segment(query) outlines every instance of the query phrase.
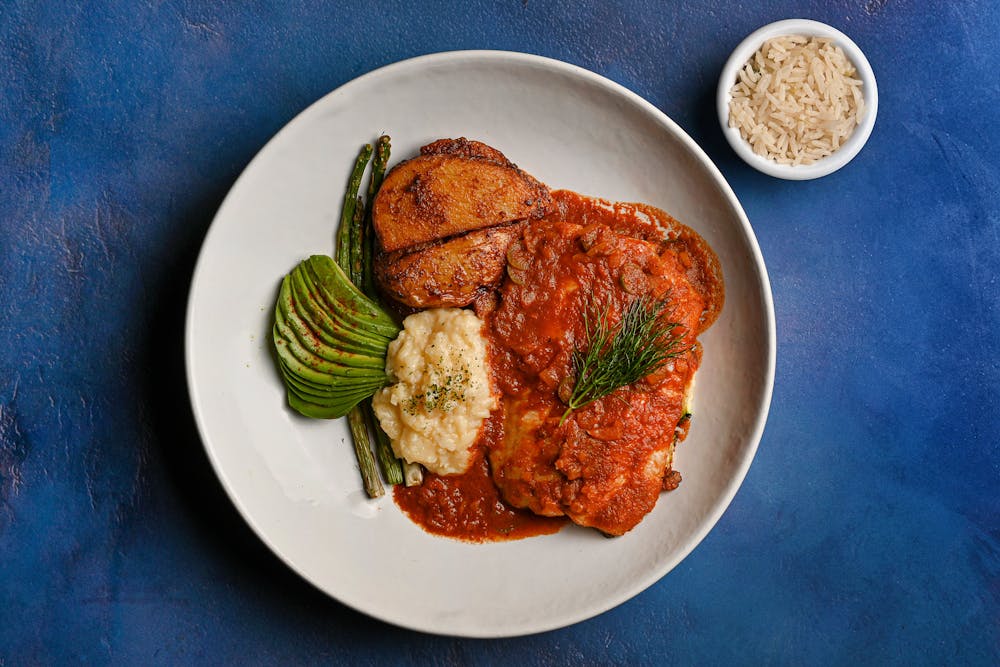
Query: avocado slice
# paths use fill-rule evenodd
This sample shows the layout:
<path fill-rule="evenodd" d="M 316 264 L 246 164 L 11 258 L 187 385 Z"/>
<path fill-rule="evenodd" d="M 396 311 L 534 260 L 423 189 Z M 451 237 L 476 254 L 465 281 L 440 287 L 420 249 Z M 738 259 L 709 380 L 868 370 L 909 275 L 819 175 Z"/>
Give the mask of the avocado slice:
<path fill-rule="evenodd" d="M 292 301 L 285 297 L 280 297 L 274 313 L 275 321 L 282 323 L 282 332 L 290 342 L 295 342 L 311 354 L 330 363 L 347 368 L 381 370 L 384 364 L 386 346 L 379 352 L 350 352 L 341 350 L 339 345 L 328 345 L 320 338 L 318 333 L 302 317 L 300 313 L 289 305 Z M 298 357 L 311 365 L 311 357 Z M 337 374 L 336 368 L 326 372 Z"/>
<path fill-rule="evenodd" d="M 322 255 L 311 255 L 305 263 L 320 280 L 320 286 L 346 303 L 358 316 L 369 319 L 386 326 L 388 330 L 398 331 L 398 327 L 389 315 L 370 299 L 355 285 L 344 271 L 331 257 Z"/>
<path fill-rule="evenodd" d="M 318 295 L 326 302 L 331 315 L 349 329 L 359 329 L 380 335 L 392 341 L 398 334 L 400 329 L 392 319 L 353 285 L 343 271 L 331 258 L 313 255 L 304 264 L 311 272 L 310 277 Z"/>
<path fill-rule="evenodd" d="M 311 378 L 307 378 L 300 374 L 301 367 L 297 373 L 293 365 L 287 362 L 285 359 L 279 358 L 278 362 L 283 375 L 287 375 L 293 378 L 297 385 L 310 392 L 319 395 L 325 392 L 332 392 L 338 384 L 333 376 L 325 376 L 327 381 L 321 382 L 315 381 L 315 377 Z"/>
<path fill-rule="evenodd" d="M 374 382 L 346 387 L 326 387 L 320 388 L 302 380 L 289 370 L 283 364 L 279 364 L 282 375 L 285 380 L 288 391 L 293 392 L 302 399 L 319 404 L 330 404 L 352 398 L 359 392 L 373 393 L 379 389 L 382 383 Z"/>
<path fill-rule="evenodd" d="M 313 369 L 298 359 L 292 352 L 290 348 L 290 343 L 281 333 L 275 323 L 272 334 L 277 355 L 290 371 L 300 378 L 318 386 L 332 386 L 336 379 L 330 374 Z"/>
<path fill-rule="evenodd" d="M 350 316 L 351 310 L 336 298 L 336 294 L 325 287 L 321 286 L 321 282 L 304 262 L 291 275 L 295 280 L 293 288 L 305 290 L 317 310 L 323 314 L 337 333 L 342 332 L 353 338 L 359 336 L 383 346 L 398 335 L 399 327 L 392 332 L 382 325 L 377 330 L 371 327 L 372 319 L 365 317 L 359 318 Z"/>
<path fill-rule="evenodd" d="M 382 325 L 374 323 L 371 319 L 359 315 L 338 298 L 337 294 L 324 287 L 321 281 L 312 270 L 302 271 L 303 279 L 310 287 L 311 292 L 317 296 L 316 303 L 328 316 L 331 321 L 339 328 L 381 341 L 386 344 L 397 336 L 399 329 L 390 335 L 389 330 Z"/>
<path fill-rule="evenodd" d="M 378 388 L 387 384 L 388 379 L 386 375 L 367 377 L 357 377 L 345 378 L 326 374 L 322 374 L 325 379 L 317 383 L 317 376 L 304 377 L 301 373 L 303 367 L 300 362 L 297 368 L 285 358 L 279 357 L 278 362 L 283 374 L 286 374 L 293 378 L 296 384 L 305 391 L 314 395 L 331 397 L 342 394 L 359 387 L 366 388 Z"/>
<path fill-rule="evenodd" d="M 342 387 L 333 390 L 329 393 L 323 390 L 318 390 L 301 381 L 291 372 L 281 365 L 280 369 L 284 380 L 287 396 L 292 397 L 300 401 L 316 405 L 324 408 L 354 404 L 360 399 L 375 393 L 381 386 L 377 383 L 368 383 L 356 386 Z"/>
<path fill-rule="evenodd" d="M 386 376 L 360 376 L 350 377 L 338 376 L 315 370 L 304 363 L 293 354 L 290 349 L 290 343 L 275 329 L 274 336 L 275 348 L 281 365 L 297 378 L 301 384 L 318 391 L 326 391 L 341 390 L 361 385 L 367 386 L 371 384 L 380 386 L 387 381 Z"/>
<path fill-rule="evenodd" d="M 334 381 L 324 384 L 318 383 L 300 376 L 285 362 L 279 359 L 279 364 L 282 375 L 289 378 L 302 393 L 306 393 L 318 398 L 330 399 L 353 392 L 358 389 L 377 389 L 386 384 L 385 378 L 357 379 L 351 378 L 349 382 L 330 376 Z"/>
<path fill-rule="evenodd" d="M 342 400 L 332 404 L 320 404 L 304 399 L 292 392 L 288 392 L 287 396 L 289 405 L 298 412 L 308 417 L 327 419 L 339 418 L 345 415 L 355 406 L 371 394 L 362 392 L 350 398 Z"/>
<path fill-rule="evenodd" d="M 340 282 L 339 275 L 330 270 L 323 274 L 324 269 L 317 270 L 306 260 L 300 265 L 303 282 L 309 287 L 310 293 L 314 295 L 316 304 L 325 312 L 336 327 L 378 340 L 390 340 L 394 335 L 390 336 L 387 330 L 380 330 L 373 326 L 373 318 L 358 314 L 351 302 L 340 297 L 349 293 Z M 339 266 L 335 265 L 337 271 L 342 271 Z"/>
<path fill-rule="evenodd" d="M 276 309 L 275 316 L 275 328 L 285 342 L 287 350 L 302 364 L 312 370 L 331 376 L 342 378 L 376 378 L 384 376 L 384 370 L 373 365 L 363 367 L 351 366 L 330 361 L 314 353 L 304 346 L 294 330 L 283 317 L 280 309 Z"/>
<path fill-rule="evenodd" d="M 326 306 L 318 301 L 319 297 L 310 283 L 305 271 L 297 270 L 288 275 L 289 291 L 297 308 L 297 314 L 312 327 L 326 344 L 349 351 L 383 357 L 389 341 L 383 337 L 358 329 L 347 329 L 333 319 L 326 311 Z"/>
<path fill-rule="evenodd" d="M 323 337 L 316 326 L 303 318 L 303 303 L 296 300 L 291 293 L 291 281 L 286 277 L 279 292 L 279 297 L 275 315 L 277 319 L 283 320 L 284 325 L 292 331 L 299 344 L 313 354 L 327 361 L 348 366 L 380 368 L 384 365 L 384 358 L 388 343 L 380 345 L 352 346 L 355 350 L 346 350 L 349 344 Z"/>
<path fill-rule="evenodd" d="M 289 406 L 305 416 L 328 419 L 341 417 L 389 381 L 384 369 L 388 346 L 401 330 L 388 314 L 356 288 L 332 258 L 314 255 L 296 266 L 282 281 L 274 311 L 272 334 Z"/>

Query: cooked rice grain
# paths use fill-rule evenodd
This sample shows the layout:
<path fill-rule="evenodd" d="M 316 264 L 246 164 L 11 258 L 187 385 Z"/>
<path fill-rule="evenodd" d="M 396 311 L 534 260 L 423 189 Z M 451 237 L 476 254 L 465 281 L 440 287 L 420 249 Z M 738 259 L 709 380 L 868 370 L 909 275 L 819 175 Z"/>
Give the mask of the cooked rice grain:
<path fill-rule="evenodd" d="M 731 90 L 729 127 L 737 128 L 756 154 L 786 165 L 806 165 L 829 155 L 839 148 L 860 122 L 865 107 L 861 81 L 854 66 L 839 47 L 826 38 L 790 35 L 767 40 L 739 72 L 738 80 Z"/>

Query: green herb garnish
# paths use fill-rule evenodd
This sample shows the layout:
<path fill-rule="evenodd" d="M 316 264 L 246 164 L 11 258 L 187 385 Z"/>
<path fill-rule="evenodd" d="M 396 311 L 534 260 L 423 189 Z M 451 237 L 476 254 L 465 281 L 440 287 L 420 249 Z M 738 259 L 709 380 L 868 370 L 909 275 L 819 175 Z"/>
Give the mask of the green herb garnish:
<path fill-rule="evenodd" d="M 466 395 L 465 391 L 469 384 L 471 376 L 467 367 L 461 369 L 447 372 L 443 377 L 438 376 L 440 382 L 436 381 L 427 386 L 426 391 L 411 397 L 405 404 L 404 409 L 409 415 L 414 415 L 421 409 L 431 412 L 437 410 L 448 412 L 455 408 L 457 404 L 465 401 Z"/>
<path fill-rule="evenodd" d="M 634 299 L 628 306 L 619 324 L 613 327 L 609 321 L 609 307 L 596 316 L 584 310 L 585 346 L 575 348 L 572 358 L 574 380 L 572 390 L 564 401 L 568 406 L 561 419 L 560 424 L 575 410 L 612 393 L 617 389 L 631 384 L 656 371 L 669 359 L 677 357 L 687 351 L 682 345 L 684 333 L 675 333 L 682 324 L 666 320 L 667 299 L 654 300 L 644 296 Z"/>

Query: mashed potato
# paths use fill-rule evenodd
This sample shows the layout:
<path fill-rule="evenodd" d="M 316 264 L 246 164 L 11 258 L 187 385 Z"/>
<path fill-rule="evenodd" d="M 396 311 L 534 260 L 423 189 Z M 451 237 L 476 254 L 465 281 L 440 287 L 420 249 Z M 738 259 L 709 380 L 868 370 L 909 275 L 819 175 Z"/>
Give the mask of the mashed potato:
<path fill-rule="evenodd" d="M 390 437 L 396 455 L 409 462 L 422 464 L 430 471 L 443 475 L 464 473 L 470 464 L 472 446 L 484 420 L 496 406 L 496 399 L 491 392 L 486 354 L 486 341 L 482 333 L 482 321 L 471 311 L 452 308 L 427 310 L 409 316 L 403 322 L 404 329 L 389 346 L 386 367 L 387 372 L 394 383 L 380 390 L 373 398 L 373 407 L 383 429 Z"/>

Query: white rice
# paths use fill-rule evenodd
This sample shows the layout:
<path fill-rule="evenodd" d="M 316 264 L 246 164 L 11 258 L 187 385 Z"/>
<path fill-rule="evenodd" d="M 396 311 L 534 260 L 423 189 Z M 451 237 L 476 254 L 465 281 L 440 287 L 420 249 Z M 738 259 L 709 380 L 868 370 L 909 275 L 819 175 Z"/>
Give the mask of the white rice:
<path fill-rule="evenodd" d="M 830 155 L 840 147 L 860 122 L 864 109 L 862 83 L 854 66 L 839 47 L 826 38 L 789 35 L 767 40 L 738 73 L 739 79 L 731 89 L 729 127 L 737 128 L 756 154 L 786 165 L 805 165 Z"/>

